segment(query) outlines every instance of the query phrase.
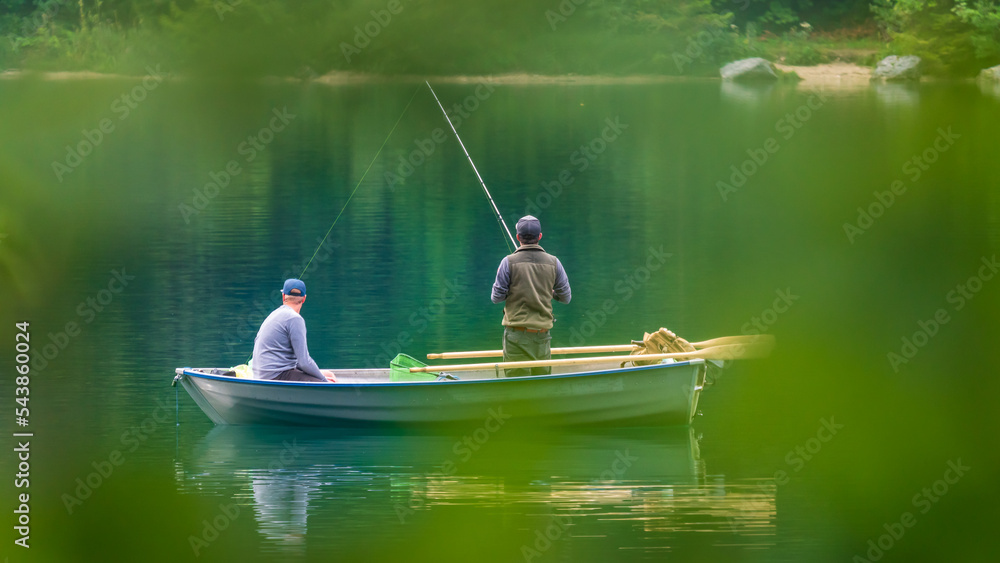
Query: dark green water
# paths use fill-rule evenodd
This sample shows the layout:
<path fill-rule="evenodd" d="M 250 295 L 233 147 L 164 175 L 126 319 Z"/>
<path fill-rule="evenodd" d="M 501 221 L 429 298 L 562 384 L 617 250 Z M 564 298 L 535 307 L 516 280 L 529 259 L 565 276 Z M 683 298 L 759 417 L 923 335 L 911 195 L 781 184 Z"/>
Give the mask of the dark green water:
<path fill-rule="evenodd" d="M 545 249 L 561 257 L 573 285 L 574 301 L 557 309 L 553 345 L 623 343 L 664 325 L 693 341 L 763 329 L 779 339 L 774 356 L 729 368 L 703 396 L 692 430 L 649 428 L 594 432 L 500 431 L 466 459 L 453 446 L 476 428 L 455 428 L 444 434 L 367 434 L 347 430 L 215 428 L 189 398 L 168 386 L 176 366 L 241 364 L 283 278 L 301 272 L 413 93 L 414 84 L 343 87 L 163 82 L 125 112 L 115 100 L 133 91 L 136 81 L 34 82 L 0 81 L 0 262 L 4 430 L 30 432 L 30 487 L 15 490 L 16 442 L 8 436 L 0 462 L 5 555 L 11 561 L 355 560 L 482 561 L 848 561 L 985 560 L 998 514 L 997 285 L 986 263 L 1000 250 L 1000 159 L 996 158 L 1000 101 L 965 83 L 828 92 L 730 89 L 716 82 L 622 86 L 499 86 L 475 99 L 475 85 L 437 87 L 445 106 L 469 100 L 460 132 L 509 225 L 528 210 L 542 219 Z M 428 352 L 499 347 L 501 310 L 488 299 L 497 264 L 508 250 L 473 173 L 453 138 L 434 133 L 445 125 L 429 93 L 421 89 L 306 274 L 310 297 L 304 309 L 312 354 L 323 367 L 382 366 L 399 349 L 419 358 Z M 28 428 L 15 425 L 15 322 L 29 321 L 33 351 Z M 15 545 L 16 493 L 30 493 L 30 550 Z M 105 118 L 109 130 L 88 155 L 67 163 L 67 145 L 78 147 Z M 241 142 L 273 124 L 283 128 L 253 151 Z M 232 161 L 234 174 L 218 194 L 205 186 Z M 399 164 L 422 145 L 428 153 L 412 171 Z M 459 465 L 454 476 L 437 473 L 447 460 Z"/>

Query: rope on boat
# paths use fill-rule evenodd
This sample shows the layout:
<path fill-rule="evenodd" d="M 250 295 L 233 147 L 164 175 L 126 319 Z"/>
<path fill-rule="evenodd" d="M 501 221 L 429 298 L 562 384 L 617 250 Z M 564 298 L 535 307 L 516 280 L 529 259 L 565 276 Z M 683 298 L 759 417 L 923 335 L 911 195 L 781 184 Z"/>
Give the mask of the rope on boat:
<path fill-rule="evenodd" d="M 402 112 L 368 166 L 342 208 L 307 263 L 298 277 L 301 278 L 306 272 L 311 263 L 320 250 L 347 207 L 353 197 L 358 190 L 362 182 L 372 167 L 408 109 L 417 93 L 421 89 L 418 85 Z"/>
<path fill-rule="evenodd" d="M 638 348 L 630 353 L 631 356 L 638 356 L 654 354 L 685 352 L 695 352 L 696 348 L 685 339 L 680 337 L 668 329 L 661 328 L 653 333 L 644 333 L 643 341 L 632 341 Z M 658 361 L 645 361 L 637 359 L 630 362 L 636 366 L 648 365 L 658 363 Z"/>

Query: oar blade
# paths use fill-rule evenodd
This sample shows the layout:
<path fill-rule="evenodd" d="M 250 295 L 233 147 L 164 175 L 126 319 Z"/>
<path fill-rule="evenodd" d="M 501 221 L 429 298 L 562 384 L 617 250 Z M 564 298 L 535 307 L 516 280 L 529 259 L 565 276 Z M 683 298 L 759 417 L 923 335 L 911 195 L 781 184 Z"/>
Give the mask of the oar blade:
<path fill-rule="evenodd" d="M 769 357 L 774 348 L 774 338 L 739 344 L 733 344 L 709 347 L 692 354 L 690 357 L 698 357 L 711 360 L 729 360 L 760 359 Z"/>

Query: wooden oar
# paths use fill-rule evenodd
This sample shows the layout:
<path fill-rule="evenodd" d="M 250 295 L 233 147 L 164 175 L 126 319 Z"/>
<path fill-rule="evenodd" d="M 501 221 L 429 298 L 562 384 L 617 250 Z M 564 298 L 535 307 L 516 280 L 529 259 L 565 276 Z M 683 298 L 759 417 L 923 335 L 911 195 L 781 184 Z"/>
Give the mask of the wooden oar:
<path fill-rule="evenodd" d="M 746 335 L 742 336 L 733 336 L 721 337 L 699 342 L 691 343 L 695 348 L 702 349 L 714 346 L 743 344 L 748 345 L 763 343 L 773 344 L 774 338 L 770 335 Z M 634 344 L 620 345 L 568 347 L 551 348 L 551 354 L 556 355 L 595 353 L 631 352 L 642 348 Z M 435 353 L 426 354 L 428 359 L 450 359 L 473 358 L 503 357 L 503 350 L 487 350 L 485 351 L 470 351 Z"/>
<path fill-rule="evenodd" d="M 599 353 L 630 352 L 639 348 L 631 343 L 627 345 L 617 345 L 595 346 L 551 348 L 551 354 L 556 355 L 568 354 Z M 450 359 L 473 358 L 503 357 L 503 350 L 486 350 L 484 351 L 467 351 L 436 353 L 431 353 L 427 354 L 427 359 Z"/>
<path fill-rule="evenodd" d="M 684 358 L 688 359 L 727 360 L 759 358 L 769 356 L 771 345 L 721 345 L 692 352 L 640 355 L 632 356 L 628 355 L 525 361 L 416 367 L 410 369 L 411 373 L 450 371 L 459 371 L 528 368 L 539 367 L 576 365 L 594 363 L 660 360 L 672 358 L 677 359 Z"/>

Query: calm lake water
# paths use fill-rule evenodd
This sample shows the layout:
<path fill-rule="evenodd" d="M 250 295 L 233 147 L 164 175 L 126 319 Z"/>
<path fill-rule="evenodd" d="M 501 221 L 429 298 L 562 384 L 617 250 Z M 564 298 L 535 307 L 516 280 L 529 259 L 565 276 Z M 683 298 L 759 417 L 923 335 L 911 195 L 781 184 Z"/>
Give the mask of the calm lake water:
<path fill-rule="evenodd" d="M 119 80 L 51 81 L 0 80 L 0 279 L 2 286 L 4 428 L 30 432 L 30 487 L 15 490 L 15 438 L 0 457 L 6 557 L 11 561 L 853 561 L 983 561 L 991 550 L 998 506 L 997 319 L 1000 280 L 992 280 L 1000 241 L 1000 100 L 968 83 L 834 90 L 732 87 L 713 82 L 602 86 L 438 85 L 444 105 L 464 104 L 460 133 L 509 225 L 528 211 L 541 218 L 545 248 L 563 261 L 574 291 L 572 304 L 557 306 L 553 346 L 625 343 L 664 325 L 692 341 L 764 330 L 778 337 L 774 356 L 728 368 L 705 393 L 692 428 L 630 428 L 583 432 L 500 430 L 473 453 L 454 446 L 477 428 L 454 428 L 442 433 L 370 433 L 339 429 L 215 427 L 184 393 L 169 386 L 176 366 L 242 364 L 284 278 L 301 272 L 353 191 L 357 190 L 305 275 L 310 297 L 304 309 L 312 354 L 323 367 L 386 366 L 392 355 L 500 347 L 502 308 L 489 303 L 490 283 L 507 248 L 484 194 L 428 91 L 415 84 L 344 86 Z M 28 321 L 34 352 L 27 428 L 14 423 L 15 322 Z M 17 493 L 30 492 L 30 550 L 15 545 Z M 459 469 L 446 477 L 438 468 L 451 460 Z M 384 140 L 384 150 L 358 185 Z"/>

